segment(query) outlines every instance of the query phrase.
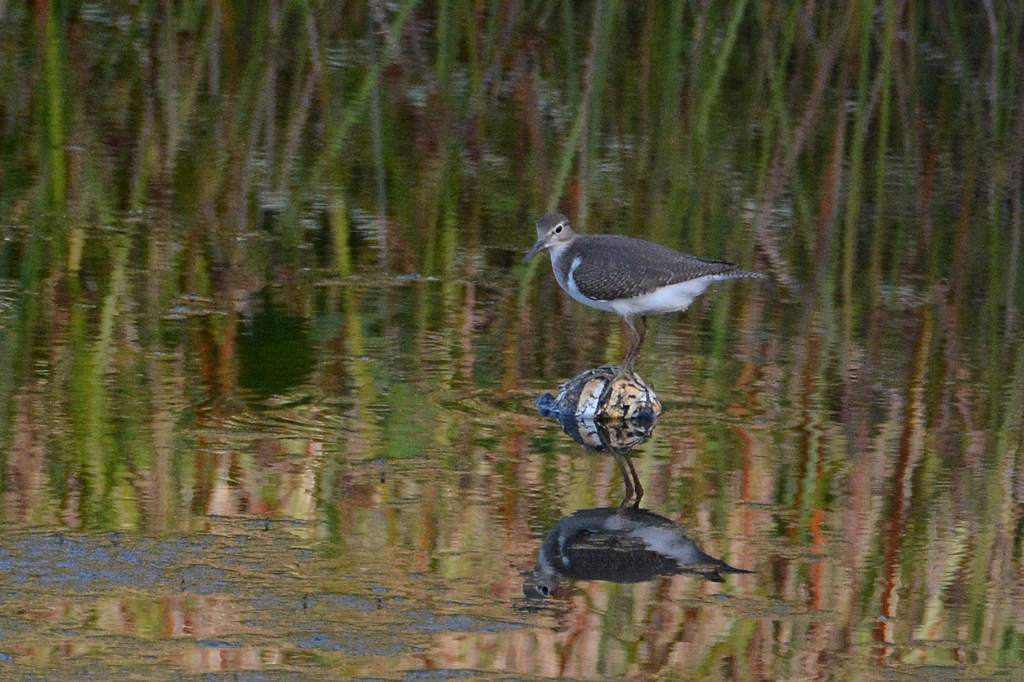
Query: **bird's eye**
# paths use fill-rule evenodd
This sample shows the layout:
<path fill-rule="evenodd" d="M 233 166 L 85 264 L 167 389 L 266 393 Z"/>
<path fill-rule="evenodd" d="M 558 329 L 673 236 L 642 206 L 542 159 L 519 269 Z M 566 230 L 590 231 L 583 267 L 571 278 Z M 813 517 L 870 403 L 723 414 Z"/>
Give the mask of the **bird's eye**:
<path fill-rule="evenodd" d="M 563 225 L 561 224 L 560 224 L 555 228 L 554 232 L 557 234 L 561 233 L 563 229 Z"/>

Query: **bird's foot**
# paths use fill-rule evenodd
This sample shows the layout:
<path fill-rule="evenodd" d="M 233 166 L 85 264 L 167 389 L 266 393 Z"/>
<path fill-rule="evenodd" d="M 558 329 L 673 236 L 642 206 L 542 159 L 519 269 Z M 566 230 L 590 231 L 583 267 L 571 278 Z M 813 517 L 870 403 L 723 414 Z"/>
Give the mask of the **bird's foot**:
<path fill-rule="evenodd" d="M 628 380 L 635 376 L 635 372 L 632 367 L 623 364 L 616 367 L 616 369 L 612 379 L 613 384 L 623 380 Z"/>

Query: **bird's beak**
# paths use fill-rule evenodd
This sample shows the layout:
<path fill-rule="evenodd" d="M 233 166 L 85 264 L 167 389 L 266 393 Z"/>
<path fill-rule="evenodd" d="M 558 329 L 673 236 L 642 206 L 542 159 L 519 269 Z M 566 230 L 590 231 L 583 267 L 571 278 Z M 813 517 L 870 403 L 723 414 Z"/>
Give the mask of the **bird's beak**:
<path fill-rule="evenodd" d="M 536 242 L 525 256 L 522 262 L 528 262 L 541 251 L 545 249 L 547 246 L 546 240 L 541 239 Z"/>

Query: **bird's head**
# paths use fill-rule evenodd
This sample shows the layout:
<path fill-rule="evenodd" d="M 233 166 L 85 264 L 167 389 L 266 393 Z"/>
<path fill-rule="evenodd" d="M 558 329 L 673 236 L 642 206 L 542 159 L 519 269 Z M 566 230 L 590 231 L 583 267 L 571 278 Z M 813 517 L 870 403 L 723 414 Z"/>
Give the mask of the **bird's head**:
<path fill-rule="evenodd" d="M 571 594 L 571 582 L 563 581 L 556 573 L 540 568 L 536 568 L 524 574 L 523 593 L 527 600 L 540 601 L 556 598 L 565 598 Z"/>
<path fill-rule="evenodd" d="M 561 213 L 551 213 L 543 217 L 536 223 L 536 227 L 538 240 L 526 255 L 523 262 L 530 260 L 541 251 L 567 243 L 572 240 L 575 235 L 571 227 L 569 219 Z"/>

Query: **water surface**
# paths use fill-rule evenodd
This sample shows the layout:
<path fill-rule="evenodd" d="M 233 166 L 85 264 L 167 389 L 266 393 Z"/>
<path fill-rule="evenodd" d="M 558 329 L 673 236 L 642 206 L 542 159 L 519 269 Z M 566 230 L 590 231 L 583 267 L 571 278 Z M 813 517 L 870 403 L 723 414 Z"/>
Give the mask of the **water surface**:
<path fill-rule="evenodd" d="M 0 10 L 0 676 L 149 677 L 241 673 L 242 679 L 385 678 L 765 679 L 1019 676 L 1024 649 L 1022 433 L 1024 354 L 1021 331 L 1022 64 L 1021 8 L 956 7 L 939 15 L 916 4 L 817 8 L 808 18 L 788 3 L 622 3 L 588 3 L 345 3 L 343 8 L 221 2 L 152 6 L 51 3 Z M 616 317 L 583 308 L 558 291 L 544 256 L 523 267 L 535 219 L 558 206 L 584 231 L 636 235 L 768 273 L 770 282 L 731 282 L 713 289 L 684 314 L 657 318 L 638 366 L 666 407 L 647 439 L 629 453 L 645 493 L 640 506 L 667 520 L 710 556 L 751 572 L 713 579 L 692 570 L 631 582 L 567 578 L 546 598 L 528 587 L 547 537 L 566 520 L 617 508 L 629 491 L 613 454 L 586 450 L 536 409 L 535 398 L 582 370 L 621 358 L 624 331 Z M 591 535 L 574 556 L 628 546 Z"/>

